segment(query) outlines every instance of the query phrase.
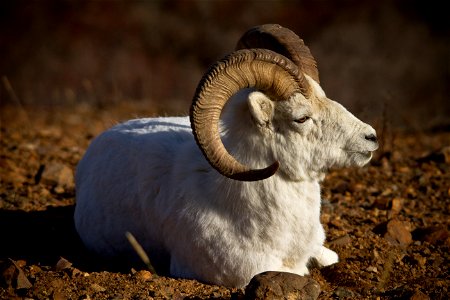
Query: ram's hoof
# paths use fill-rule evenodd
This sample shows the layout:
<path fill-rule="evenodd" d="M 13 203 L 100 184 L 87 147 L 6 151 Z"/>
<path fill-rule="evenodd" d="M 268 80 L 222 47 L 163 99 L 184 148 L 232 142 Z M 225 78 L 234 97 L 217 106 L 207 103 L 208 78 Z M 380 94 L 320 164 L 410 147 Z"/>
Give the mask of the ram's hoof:
<path fill-rule="evenodd" d="M 320 287 L 318 283 L 309 276 L 301 276 L 293 273 L 270 271 L 255 275 L 245 289 L 245 299 L 254 299 L 258 300 L 267 299 L 297 299 L 302 300 L 304 299 L 313 300 L 317 299 L 320 293 Z"/>

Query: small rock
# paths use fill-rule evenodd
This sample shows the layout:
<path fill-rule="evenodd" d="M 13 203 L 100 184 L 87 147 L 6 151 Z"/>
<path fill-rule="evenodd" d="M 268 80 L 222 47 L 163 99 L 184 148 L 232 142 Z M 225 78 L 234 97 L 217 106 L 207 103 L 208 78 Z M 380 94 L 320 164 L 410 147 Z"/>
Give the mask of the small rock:
<path fill-rule="evenodd" d="M 44 197 L 48 197 L 52 194 L 51 193 L 48 189 L 45 188 L 41 188 L 40 191 L 40 196 Z"/>
<path fill-rule="evenodd" d="M 350 242 L 351 244 L 351 237 L 347 234 L 342 236 L 341 236 L 329 242 L 330 245 L 336 245 L 340 246 L 349 244 Z"/>
<path fill-rule="evenodd" d="M 84 276 L 84 273 L 78 269 L 76 268 L 71 268 L 71 273 L 72 271 L 71 276 L 73 278 L 79 276 Z"/>
<path fill-rule="evenodd" d="M 427 259 L 428 258 L 424 257 L 421 255 L 417 253 L 414 253 L 413 256 L 414 259 L 417 263 L 419 265 L 422 267 L 424 267 L 426 265 Z"/>
<path fill-rule="evenodd" d="M 410 300 L 430 300 L 430 297 L 420 291 L 416 291 L 410 298 Z"/>
<path fill-rule="evenodd" d="M 405 190 L 406 195 L 410 197 L 411 198 L 416 198 L 417 196 L 417 192 L 415 188 L 416 187 L 414 187 L 410 185 L 406 187 Z"/>
<path fill-rule="evenodd" d="M 292 273 L 269 271 L 254 276 L 245 289 L 245 299 L 253 299 L 257 300 L 270 299 L 305 299 L 312 300 L 317 299 L 320 293 L 320 286 L 315 280 L 308 276 L 300 276 Z"/>
<path fill-rule="evenodd" d="M 147 281 L 151 279 L 152 279 L 152 273 L 146 270 L 141 270 L 137 272 L 132 275 L 137 279 L 141 281 Z"/>
<path fill-rule="evenodd" d="M 400 198 L 394 198 L 393 200 L 392 198 L 391 210 L 392 211 L 390 211 L 392 215 L 396 215 L 402 210 L 403 206 L 404 200 Z"/>
<path fill-rule="evenodd" d="M 16 262 L 15 260 L 15 265 L 19 267 L 20 268 L 22 268 L 26 266 L 26 261 L 24 260 L 17 260 Z"/>
<path fill-rule="evenodd" d="M 355 192 L 359 192 L 364 190 L 368 187 L 364 184 L 360 183 L 354 183 L 352 187 Z"/>
<path fill-rule="evenodd" d="M 97 293 L 98 292 L 103 292 L 107 290 L 103 287 L 95 283 L 92 283 L 94 284 L 90 284 L 92 285 L 90 286 L 93 291 Z"/>
<path fill-rule="evenodd" d="M 15 261 L 11 260 L 11 261 L 14 265 L 16 268 L 15 276 L 17 276 L 16 279 L 16 288 L 19 289 L 28 289 L 32 287 L 32 285 L 31 283 L 26 276 L 20 266 L 21 264 L 25 265 L 25 264 L 21 262 L 17 263 Z"/>
<path fill-rule="evenodd" d="M 28 289 L 32 287 L 32 285 L 31 283 L 25 275 L 21 269 L 17 277 L 17 284 L 16 288 L 19 289 Z"/>
<path fill-rule="evenodd" d="M 380 256 L 379 252 L 375 249 L 373 251 L 373 256 L 375 260 L 379 261 L 381 257 Z"/>
<path fill-rule="evenodd" d="M 47 138 L 54 137 L 60 137 L 62 133 L 61 129 L 57 127 L 47 127 L 49 128 L 44 128 L 39 131 L 39 134 L 43 137 Z"/>
<path fill-rule="evenodd" d="M 53 279 L 50 283 L 50 286 L 55 290 L 60 290 L 64 287 L 65 283 L 64 283 L 63 279 L 59 278 L 55 278 L 57 279 Z"/>
<path fill-rule="evenodd" d="M 355 294 L 354 292 L 343 287 L 338 287 L 334 292 L 333 294 L 339 299 L 347 298 L 348 299 L 354 299 L 356 295 Z"/>
<path fill-rule="evenodd" d="M 55 267 L 55 270 L 58 272 L 71 267 L 72 265 L 73 264 L 64 258 L 62 256 L 57 263 Z"/>
<path fill-rule="evenodd" d="M 71 168 L 61 163 L 55 162 L 51 162 L 45 166 L 43 171 L 41 177 L 42 182 L 49 185 L 59 187 L 70 189 L 74 188 L 74 178 L 73 173 Z"/>
<path fill-rule="evenodd" d="M 396 171 L 400 173 L 407 174 L 411 172 L 411 168 L 410 168 L 407 166 L 398 166 L 396 169 Z"/>
<path fill-rule="evenodd" d="M 386 233 L 383 237 L 392 243 L 397 244 L 398 244 L 403 247 L 406 247 L 412 243 L 412 236 L 407 223 L 405 222 L 400 221 L 396 219 L 393 219 L 388 222 L 386 226 Z"/>
<path fill-rule="evenodd" d="M 31 265 L 29 268 L 29 274 L 30 272 L 31 276 L 34 276 L 39 273 L 43 271 L 42 270 L 39 266 L 35 265 Z"/>
<path fill-rule="evenodd" d="M 65 189 L 61 186 L 57 185 L 59 186 L 56 186 L 54 190 L 56 192 L 54 193 L 61 194 L 65 193 Z"/>
<path fill-rule="evenodd" d="M 334 226 L 336 228 L 342 228 L 344 226 L 344 222 L 342 220 L 339 216 L 336 216 L 335 218 L 330 221 L 330 224 Z"/>
<path fill-rule="evenodd" d="M 390 202 L 390 197 L 377 197 L 374 202 L 373 205 L 373 207 L 379 209 L 384 210 L 388 209 Z"/>
<path fill-rule="evenodd" d="M 366 270 L 370 272 L 377 273 L 378 273 L 378 271 L 377 267 L 372 266 L 368 266 Z"/>

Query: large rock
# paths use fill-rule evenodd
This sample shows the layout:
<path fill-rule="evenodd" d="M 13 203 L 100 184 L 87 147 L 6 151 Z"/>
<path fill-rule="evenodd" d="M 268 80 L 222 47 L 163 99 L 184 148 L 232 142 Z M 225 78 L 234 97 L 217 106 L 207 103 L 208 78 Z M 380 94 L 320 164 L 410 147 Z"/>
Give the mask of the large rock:
<path fill-rule="evenodd" d="M 292 273 L 269 271 L 254 276 L 245 289 L 245 299 L 253 299 L 257 300 L 268 299 L 281 299 L 292 300 L 296 299 L 301 300 L 305 299 L 312 300 L 317 299 L 320 293 L 320 286 L 315 280 L 308 276 L 301 276 Z"/>

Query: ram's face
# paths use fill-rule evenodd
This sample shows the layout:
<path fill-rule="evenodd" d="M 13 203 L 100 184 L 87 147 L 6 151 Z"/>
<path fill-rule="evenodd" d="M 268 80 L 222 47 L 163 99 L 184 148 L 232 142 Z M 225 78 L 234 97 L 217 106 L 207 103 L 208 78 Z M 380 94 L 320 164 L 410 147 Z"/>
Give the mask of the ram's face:
<path fill-rule="evenodd" d="M 375 130 L 367 124 L 362 122 L 338 103 L 327 98 L 317 84 L 315 96 L 309 99 L 300 94 L 287 101 L 279 101 L 274 105 L 273 128 L 275 133 L 274 154 L 280 162 L 280 170 L 282 170 L 292 178 L 297 179 L 308 177 L 321 177 L 325 171 L 332 167 L 355 166 L 363 166 L 370 161 L 372 154 L 378 147 Z"/>

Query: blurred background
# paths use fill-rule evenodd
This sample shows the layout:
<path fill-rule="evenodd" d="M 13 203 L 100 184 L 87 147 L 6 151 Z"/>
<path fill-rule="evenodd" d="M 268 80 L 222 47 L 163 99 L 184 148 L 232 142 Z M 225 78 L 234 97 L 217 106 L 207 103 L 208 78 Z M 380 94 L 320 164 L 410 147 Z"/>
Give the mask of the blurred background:
<path fill-rule="evenodd" d="M 434 0 L 388 0 L 248 1 L 162 1 L 128 1 L 2 0 L 0 4 L 0 75 L 2 79 L 0 90 L 0 106 L 68 108 L 83 104 L 100 110 L 125 103 L 145 108 L 145 114 L 186 114 L 198 81 L 209 65 L 232 51 L 240 35 L 253 26 L 266 23 L 277 23 L 296 32 L 310 48 L 318 63 L 322 86 L 329 97 L 340 102 L 365 121 L 411 129 L 450 130 L 450 75 L 449 18 L 444 1 Z"/>

